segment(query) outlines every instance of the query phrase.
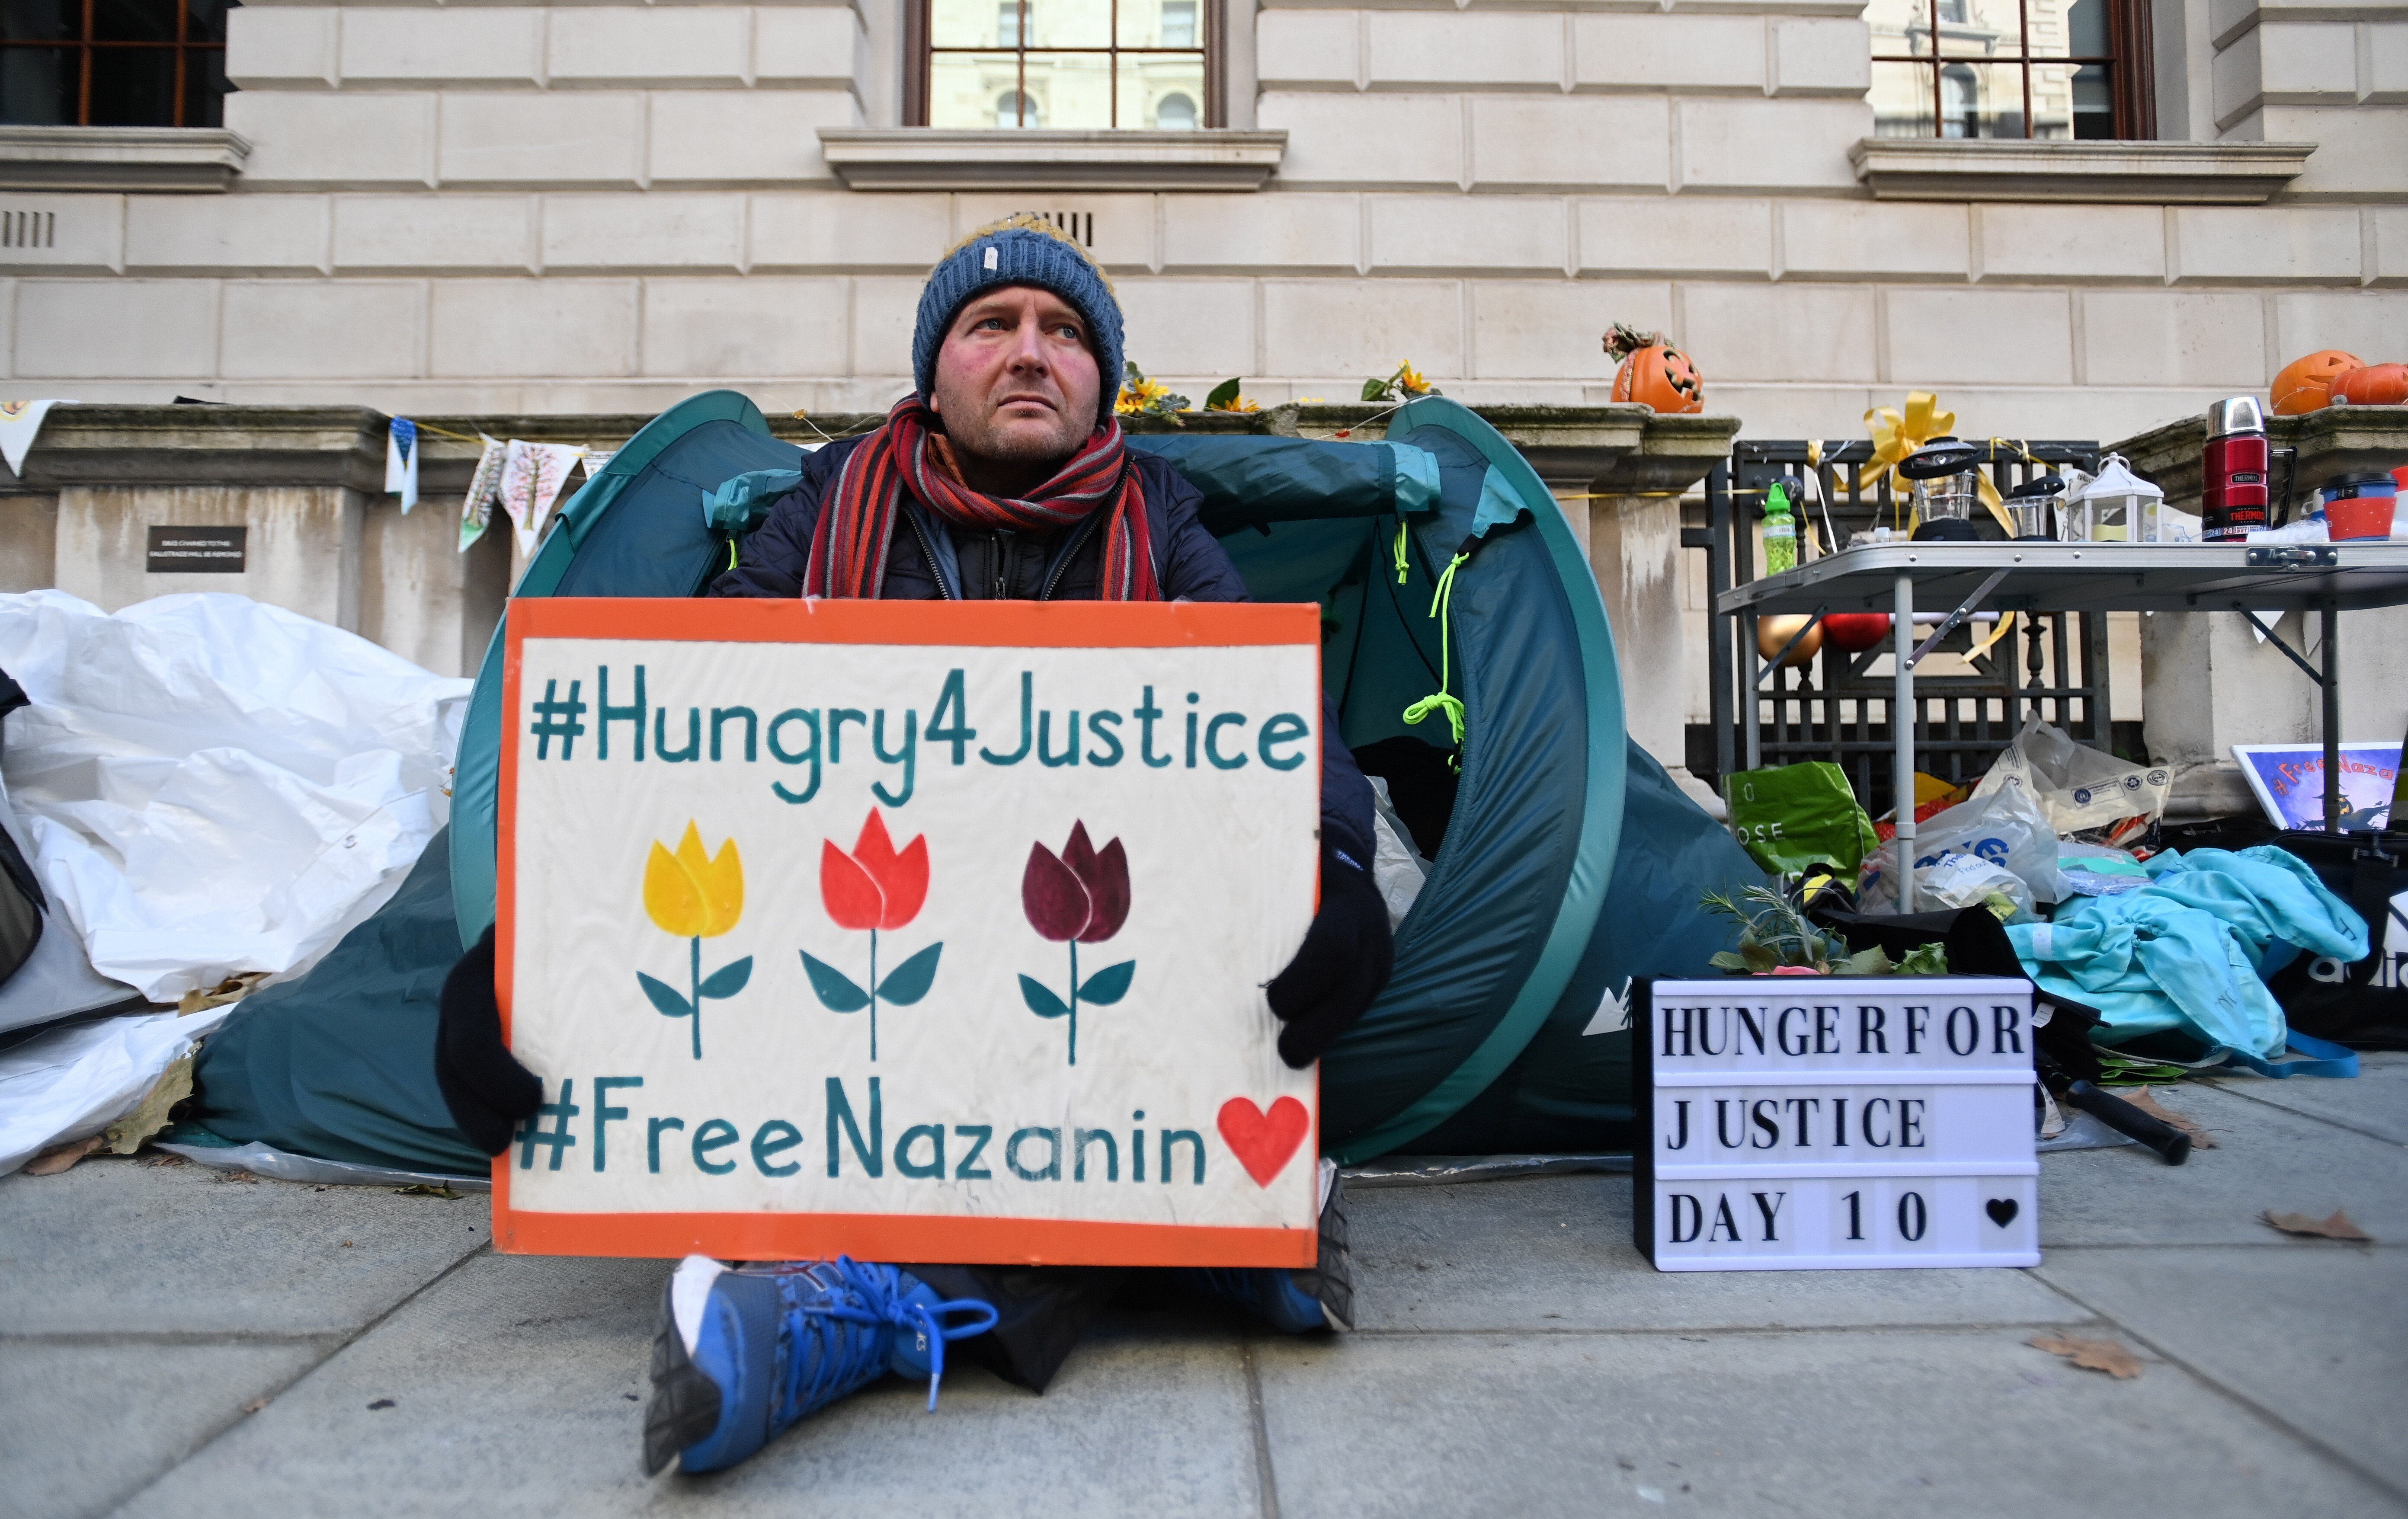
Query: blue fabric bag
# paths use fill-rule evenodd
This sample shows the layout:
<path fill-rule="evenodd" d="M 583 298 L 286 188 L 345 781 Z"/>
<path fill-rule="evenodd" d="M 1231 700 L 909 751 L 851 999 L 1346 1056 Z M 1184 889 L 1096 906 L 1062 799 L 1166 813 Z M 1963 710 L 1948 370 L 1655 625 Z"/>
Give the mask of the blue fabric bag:
<path fill-rule="evenodd" d="M 2297 857 L 2270 845 L 2236 852 L 2211 849 L 2161 854 L 2148 862 L 2151 883 L 2135 891 L 2070 903 L 2053 923 L 2013 926 L 2007 932 L 2021 962 L 2042 990 L 2096 1008 L 2104 1017 L 2099 1039 L 2113 1046 L 2168 1030 L 2182 1033 L 2232 1053 L 2265 1075 L 2292 1074 L 2299 1063 L 2279 1061 L 2287 1044 L 2321 1057 L 2317 1065 L 2351 1067 L 2316 1073 L 2354 1074 L 2355 1063 L 2341 1051 L 2292 1036 L 2265 981 L 2305 952 L 2352 960 L 2366 954 L 2366 924 Z"/>

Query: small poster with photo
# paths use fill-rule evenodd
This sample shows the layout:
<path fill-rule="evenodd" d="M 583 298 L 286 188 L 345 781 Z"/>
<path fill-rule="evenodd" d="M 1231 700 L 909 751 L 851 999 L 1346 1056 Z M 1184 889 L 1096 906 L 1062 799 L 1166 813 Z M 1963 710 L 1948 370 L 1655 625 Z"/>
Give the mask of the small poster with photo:
<path fill-rule="evenodd" d="M 2324 750 L 2320 744 L 2233 745 L 2230 750 L 2269 818 L 2280 828 L 2322 828 L 2326 790 Z M 2400 742 L 2344 743 L 2339 748 L 2344 829 L 2388 827 L 2401 752 Z"/>

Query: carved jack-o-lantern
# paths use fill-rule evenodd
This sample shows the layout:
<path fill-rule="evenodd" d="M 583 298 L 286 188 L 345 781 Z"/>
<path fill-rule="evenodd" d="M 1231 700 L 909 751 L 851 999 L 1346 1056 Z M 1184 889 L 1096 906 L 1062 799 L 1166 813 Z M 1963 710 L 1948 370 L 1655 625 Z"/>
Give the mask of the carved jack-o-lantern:
<path fill-rule="evenodd" d="M 2320 408 L 2328 404 L 2329 388 L 2338 376 L 2359 367 L 2361 360 L 2343 351 L 2320 351 L 2293 361 L 2277 373 L 2269 395 L 2276 415 L 2299 415 Z"/>
<path fill-rule="evenodd" d="M 1618 322 L 1603 340 L 1607 355 L 1621 360 L 1612 391 L 1612 402 L 1639 402 L 1660 413 L 1695 413 L 1703 410 L 1703 378 L 1689 358 L 1680 351 L 1666 344 L 1661 334 L 1641 333 Z"/>

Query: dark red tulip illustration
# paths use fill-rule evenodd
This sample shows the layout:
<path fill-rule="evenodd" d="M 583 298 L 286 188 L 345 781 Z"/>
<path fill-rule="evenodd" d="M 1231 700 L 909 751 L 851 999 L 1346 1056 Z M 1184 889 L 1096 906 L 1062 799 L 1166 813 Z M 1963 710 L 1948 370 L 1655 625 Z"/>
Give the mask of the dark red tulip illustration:
<path fill-rule="evenodd" d="M 1025 1003 L 1039 1017 L 1068 1019 L 1068 1064 L 1076 1064 L 1077 1009 L 1081 1003 L 1111 1006 L 1125 995 L 1134 973 L 1133 959 L 1109 967 L 1081 982 L 1078 967 L 1077 944 L 1100 942 L 1113 937 L 1127 920 L 1131 897 L 1126 853 L 1117 837 L 1098 852 L 1080 821 L 1058 856 L 1040 842 L 1033 845 L 1023 879 L 1024 911 L 1034 928 L 1046 939 L 1069 944 L 1069 996 L 1067 1001 L 1043 983 L 1025 974 L 1019 977 Z"/>
<path fill-rule="evenodd" d="M 872 809 L 851 853 L 824 839 L 821 877 L 824 905 L 838 927 L 870 932 L 868 990 L 805 951 L 800 954 L 816 995 L 831 1010 L 840 1013 L 869 1010 L 871 1061 L 877 1059 L 877 1010 L 879 1001 L 908 1007 L 923 998 L 933 982 L 942 947 L 941 941 L 912 954 L 881 982 L 877 970 L 878 932 L 906 926 L 920 913 L 928 887 L 930 869 L 925 837 L 917 837 L 899 853 L 894 846 L 878 810 Z"/>

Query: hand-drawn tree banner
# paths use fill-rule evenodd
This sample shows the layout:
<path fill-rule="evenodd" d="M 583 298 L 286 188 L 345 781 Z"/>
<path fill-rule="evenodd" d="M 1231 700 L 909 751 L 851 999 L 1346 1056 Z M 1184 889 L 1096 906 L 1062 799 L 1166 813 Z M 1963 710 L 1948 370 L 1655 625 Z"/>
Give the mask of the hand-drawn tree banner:
<path fill-rule="evenodd" d="M 1314 910 L 1322 720 L 1318 614 L 1312 606 L 576 600 L 514 601 L 508 614 L 496 979 L 510 1048 L 544 1082 L 544 1105 L 494 1166 L 494 1235 L 507 1252 L 1106 1264 L 1310 1265 L 1315 1256 L 1317 1080 L 1283 1065 L 1262 985 L 1295 953 Z"/>

